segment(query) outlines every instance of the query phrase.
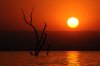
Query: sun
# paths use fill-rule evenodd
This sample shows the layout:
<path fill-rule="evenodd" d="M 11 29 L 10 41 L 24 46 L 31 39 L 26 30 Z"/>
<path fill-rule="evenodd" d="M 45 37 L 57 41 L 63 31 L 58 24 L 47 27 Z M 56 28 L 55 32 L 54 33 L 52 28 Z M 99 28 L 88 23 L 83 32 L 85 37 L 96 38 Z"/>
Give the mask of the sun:
<path fill-rule="evenodd" d="M 67 23 L 68 27 L 73 28 L 77 28 L 79 26 L 79 22 L 78 18 L 74 17 L 70 17 L 67 21 Z"/>

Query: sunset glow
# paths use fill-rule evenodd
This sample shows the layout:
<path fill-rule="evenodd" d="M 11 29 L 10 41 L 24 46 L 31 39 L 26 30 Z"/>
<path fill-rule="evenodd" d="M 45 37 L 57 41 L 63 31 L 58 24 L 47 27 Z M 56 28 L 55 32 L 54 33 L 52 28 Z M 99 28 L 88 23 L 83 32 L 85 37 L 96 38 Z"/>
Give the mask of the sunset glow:
<path fill-rule="evenodd" d="M 99 27 L 100 23 L 100 0 L 91 0 L 93 1 L 89 0 L 20 0 L 20 2 L 17 0 L 5 0 L 7 1 L 2 0 L 0 5 L 2 9 L 0 11 L 0 22 L 3 22 L 0 25 L 0 30 L 3 31 L 22 31 L 29 30 L 28 26 L 24 26 L 27 24 L 23 24 L 22 14 L 20 10 L 22 8 L 24 10 L 27 20 L 30 20 L 30 13 L 33 7 L 35 7 L 35 9 L 33 13 L 33 15 L 34 25 L 38 28 L 36 29 L 41 30 L 43 26 L 42 26 L 45 20 L 45 23 L 46 21 L 48 28 L 47 26 L 47 31 L 72 31 L 73 29 L 72 30 L 73 26 L 70 30 L 70 27 L 68 27 L 66 21 L 67 23 L 68 18 L 72 17 L 73 16 L 78 18 L 79 22 L 79 26 L 78 26 L 73 30 L 76 31 L 100 31 L 100 25 Z M 6 28 L 5 26 L 6 24 Z"/>
<path fill-rule="evenodd" d="M 100 66 L 100 0 L 0 0 L 0 52 L 0 57 L 1 61 L 0 62 L 0 66 Z"/>

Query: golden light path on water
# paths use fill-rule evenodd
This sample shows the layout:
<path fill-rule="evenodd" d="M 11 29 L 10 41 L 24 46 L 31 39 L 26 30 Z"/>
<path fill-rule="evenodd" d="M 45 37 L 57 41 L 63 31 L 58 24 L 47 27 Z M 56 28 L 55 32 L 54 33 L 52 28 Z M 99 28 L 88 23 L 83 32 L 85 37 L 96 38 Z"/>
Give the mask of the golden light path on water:
<path fill-rule="evenodd" d="M 79 62 L 78 63 L 79 59 L 79 52 L 77 51 L 68 51 L 67 53 L 66 51 L 67 57 L 67 62 L 68 62 L 67 66 L 81 66 Z"/>
<path fill-rule="evenodd" d="M 34 56 L 32 56 L 28 53 L 31 51 L 1 51 L 0 54 L 0 66 L 100 66 L 100 51 L 51 51 L 47 57 L 45 53 L 47 52 L 43 51 L 43 52 L 41 51 L 40 55 L 38 57 Z"/>

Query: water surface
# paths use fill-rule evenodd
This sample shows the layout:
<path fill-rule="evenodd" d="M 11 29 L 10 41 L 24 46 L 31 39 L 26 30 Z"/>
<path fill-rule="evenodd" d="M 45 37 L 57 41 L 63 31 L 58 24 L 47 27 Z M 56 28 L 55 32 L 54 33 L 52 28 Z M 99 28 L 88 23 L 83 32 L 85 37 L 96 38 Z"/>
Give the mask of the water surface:
<path fill-rule="evenodd" d="M 38 57 L 32 56 L 30 55 L 29 51 L 8 51 L 2 52 L 1 50 L 0 55 L 0 66 L 100 66 L 100 51 L 51 51 L 49 54 L 49 56 L 46 56 L 46 52 L 44 51 L 42 51 Z"/>

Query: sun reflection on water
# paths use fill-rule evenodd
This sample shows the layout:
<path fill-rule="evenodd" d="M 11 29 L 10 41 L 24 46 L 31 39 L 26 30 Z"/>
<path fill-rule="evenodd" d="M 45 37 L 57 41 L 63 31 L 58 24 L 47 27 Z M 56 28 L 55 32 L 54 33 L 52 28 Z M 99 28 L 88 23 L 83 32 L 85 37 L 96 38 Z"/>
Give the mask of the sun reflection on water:
<path fill-rule="evenodd" d="M 68 62 L 67 66 L 81 66 L 79 62 L 79 52 L 77 51 L 68 51 L 67 54 L 67 62 Z"/>

